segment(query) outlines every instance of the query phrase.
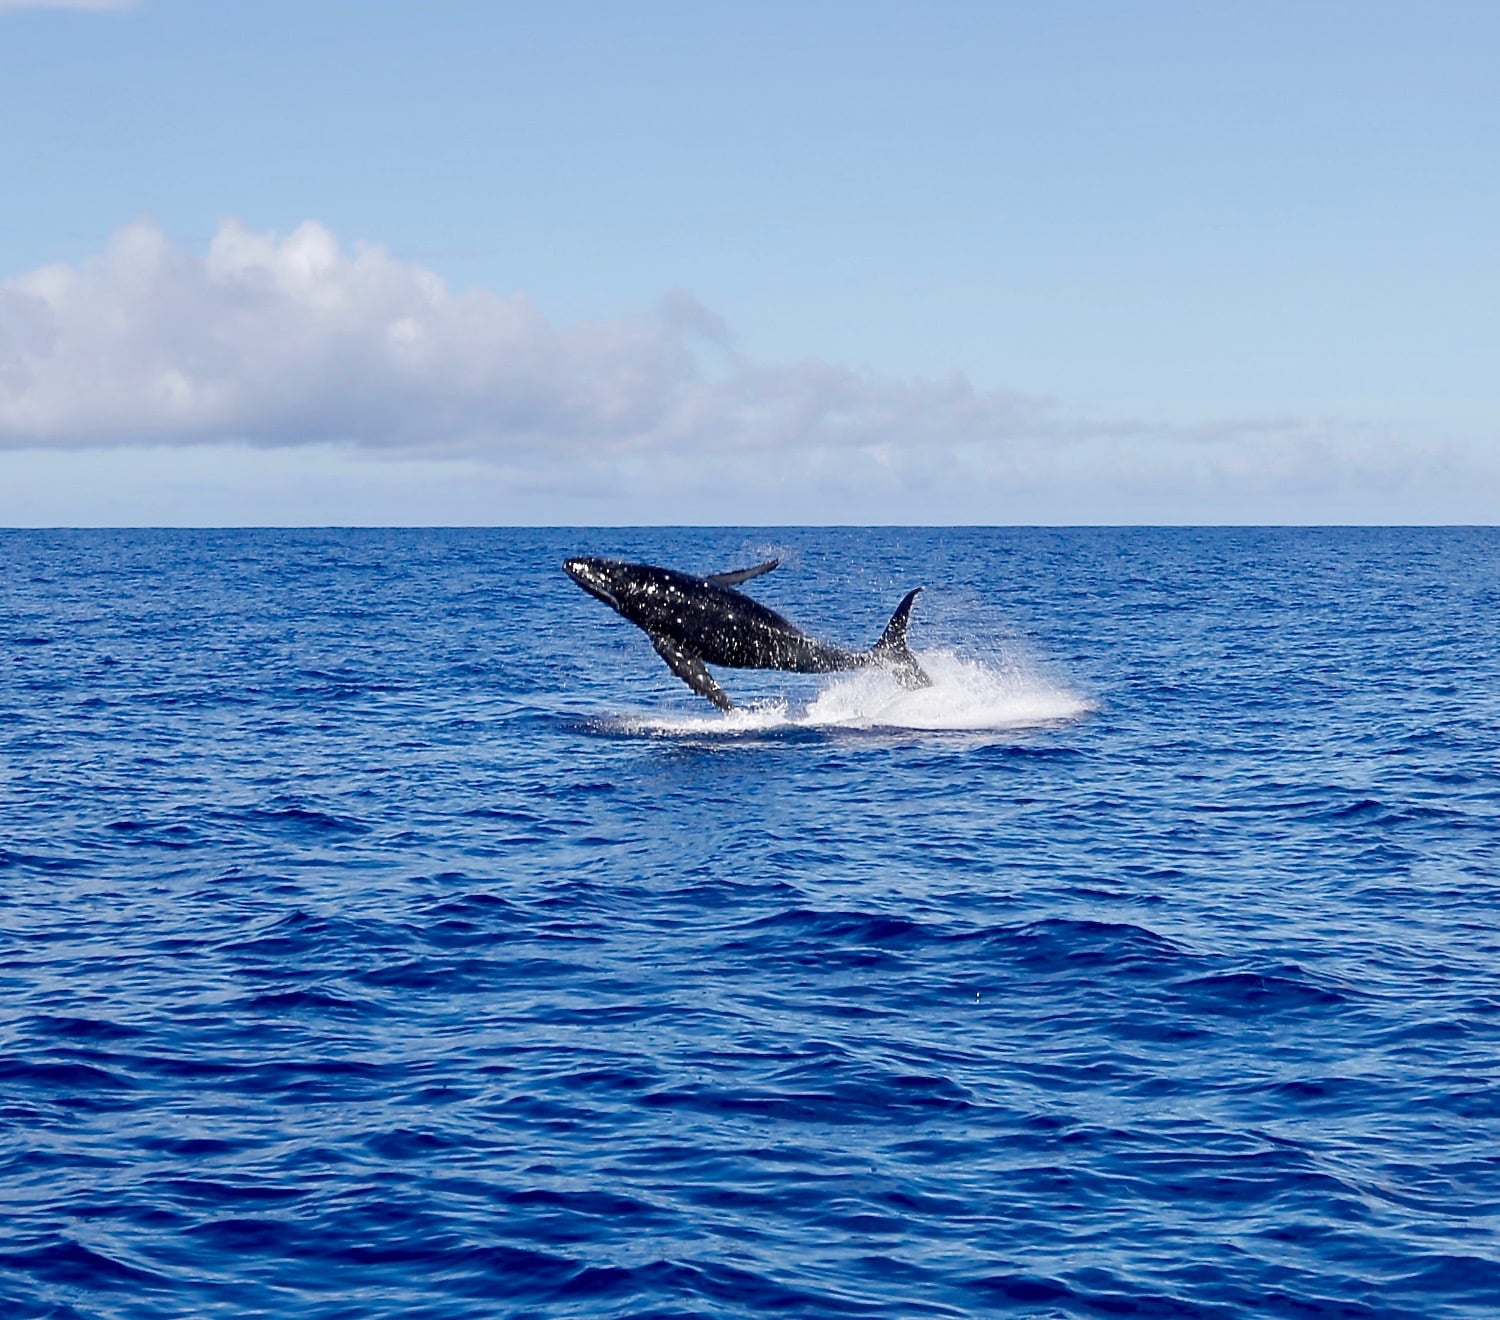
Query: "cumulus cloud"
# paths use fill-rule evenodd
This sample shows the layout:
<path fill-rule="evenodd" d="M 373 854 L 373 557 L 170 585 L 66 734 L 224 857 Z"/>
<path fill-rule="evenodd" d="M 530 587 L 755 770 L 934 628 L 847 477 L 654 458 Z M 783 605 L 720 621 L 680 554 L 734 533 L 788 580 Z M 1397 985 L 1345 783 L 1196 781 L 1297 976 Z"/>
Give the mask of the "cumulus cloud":
<path fill-rule="evenodd" d="M 389 462 L 443 463 L 502 475 L 507 489 L 631 506 L 631 492 L 697 491 L 717 518 L 767 506 L 730 500 L 725 492 L 803 501 L 806 508 L 865 508 L 895 492 L 914 517 L 986 519 L 1002 495 L 1010 518 L 1027 516 L 1029 490 L 1054 496 L 1046 517 L 1075 506 L 1086 520 L 1165 516 L 1191 522 L 1226 492 L 1249 492 L 1270 509 L 1278 493 L 1323 495 L 1356 506 L 1359 490 L 1399 491 L 1415 471 L 1434 472 L 1434 455 L 1362 427 L 1290 417 L 1183 426 L 1145 418 L 1087 415 L 1030 396 L 974 388 L 961 374 L 939 379 L 897 379 L 820 362 L 760 363 L 741 353 L 721 319 L 686 295 L 671 296 L 647 314 L 606 322 L 556 325 L 525 294 L 453 289 L 437 275 L 371 244 L 346 248 L 324 227 L 310 222 L 281 237 L 226 220 L 202 253 L 175 244 L 148 221 L 119 230 L 101 254 L 75 265 L 47 266 L 0 282 L 0 448 L 60 453 L 91 448 L 239 445 L 269 453 L 333 446 Z"/>
<path fill-rule="evenodd" d="M 555 326 L 526 295 L 452 290 L 438 275 L 367 244 L 346 252 L 327 229 L 310 221 L 284 237 L 255 233 L 233 220 L 224 222 L 202 256 L 173 245 L 154 224 L 140 222 L 117 232 L 102 255 L 76 266 L 48 266 L 0 283 L 0 439 L 14 446 L 239 440 L 274 445 L 335 441 L 370 447 L 510 457 L 532 451 L 628 454 L 690 445 L 715 449 L 886 446 L 1013 430 L 1039 405 L 1016 396 L 978 393 L 959 375 L 943 381 L 889 381 L 818 362 L 763 366 L 743 359 L 720 319 L 685 295 L 670 296 L 651 314 L 610 322 Z"/>

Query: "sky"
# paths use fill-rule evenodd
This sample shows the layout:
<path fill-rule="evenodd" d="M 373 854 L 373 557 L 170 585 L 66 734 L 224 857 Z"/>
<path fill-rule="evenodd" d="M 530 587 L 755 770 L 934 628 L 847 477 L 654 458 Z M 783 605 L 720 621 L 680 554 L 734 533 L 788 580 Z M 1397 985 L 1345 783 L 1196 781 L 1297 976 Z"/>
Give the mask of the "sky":
<path fill-rule="evenodd" d="M 0 525 L 1067 523 L 1494 523 L 1500 520 L 1500 9 L 1489 0 L 1104 0 L 763 3 L 459 3 L 454 0 L 0 0 Z"/>

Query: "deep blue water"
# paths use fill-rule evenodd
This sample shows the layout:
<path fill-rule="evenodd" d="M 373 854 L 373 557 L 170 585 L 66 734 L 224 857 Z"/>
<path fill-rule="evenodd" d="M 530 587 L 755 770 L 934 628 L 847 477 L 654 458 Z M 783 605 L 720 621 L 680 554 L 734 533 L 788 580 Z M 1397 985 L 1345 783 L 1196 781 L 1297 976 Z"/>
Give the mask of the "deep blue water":
<path fill-rule="evenodd" d="M 957 1316 L 1496 1316 L 1500 1301 L 1500 530 L 619 530 L 0 532 L 0 1313 L 6 1317 Z M 821 637 L 866 646 L 906 587 L 925 582 L 911 637 L 938 686 L 904 695 L 877 675 L 719 674 L 748 712 L 723 718 L 671 676 L 642 634 L 576 589 L 558 565 L 573 551 L 622 554 L 708 573 L 781 553 L 783 566 L 746 589 Z"/>

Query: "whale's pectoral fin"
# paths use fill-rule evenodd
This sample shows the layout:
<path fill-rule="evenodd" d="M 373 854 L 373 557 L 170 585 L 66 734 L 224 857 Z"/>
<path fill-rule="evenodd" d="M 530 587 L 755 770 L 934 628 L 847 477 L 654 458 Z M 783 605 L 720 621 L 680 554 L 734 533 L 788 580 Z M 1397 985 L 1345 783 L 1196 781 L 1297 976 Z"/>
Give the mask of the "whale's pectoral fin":
<path fill-rule="evenodd" d="M 724 587 L 732 587 L 769 572 L 779 565 L 779 557 L 748 568 L 710 575 L 706 580 L 712 584 Z"/>
<path fill-rule="evenodd" d="M 719 686 L 708 672 L 701 658 L 691 654 L 673 640 L 659 635 L 651 635 L 652 644 L 674 673 L 695 692 L 711 701 L 718 708 L 726 711 L 734 708 L 734 704 L 725 691 Z"/>

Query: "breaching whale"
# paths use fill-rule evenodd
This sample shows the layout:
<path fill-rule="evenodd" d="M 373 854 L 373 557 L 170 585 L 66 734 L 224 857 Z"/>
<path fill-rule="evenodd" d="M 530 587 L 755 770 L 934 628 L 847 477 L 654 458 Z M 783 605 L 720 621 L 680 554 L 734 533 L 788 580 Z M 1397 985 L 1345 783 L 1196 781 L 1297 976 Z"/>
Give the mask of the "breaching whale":
<path fill-rule="evenodd" d="M 777 558 L 748 568 L 700 577 L 666 568 L 593 557 L 567 559 L 562 566 L 577 584 L 643 630 L 672 671 L 692 689 L 724 711 L 735 705 L 706 669 L 706 665 L 816 673 L 878 666 L 890 672 L 903 687 L 914 689 L 932 684 L 908 649 L 906 638 L 909 616 L 920 586 L 909 592 L 899 604 L 879 640 L 868 650 L 852 650 L 812 639 L 780 615 L 734 588 L 777 567 Z"/>

